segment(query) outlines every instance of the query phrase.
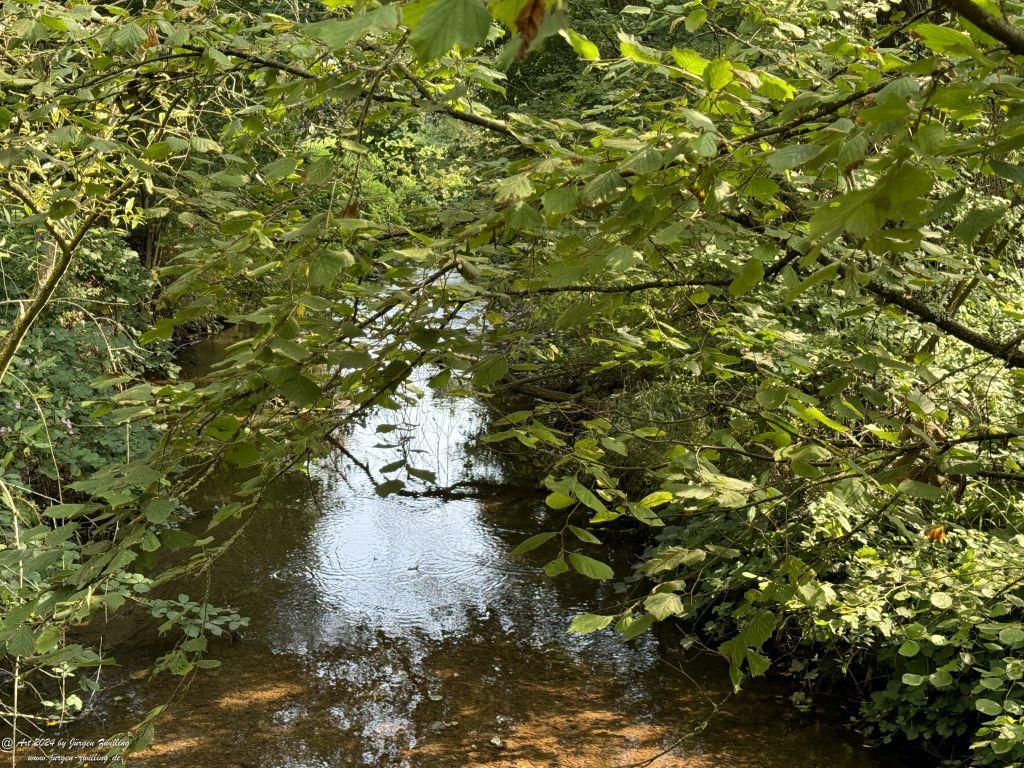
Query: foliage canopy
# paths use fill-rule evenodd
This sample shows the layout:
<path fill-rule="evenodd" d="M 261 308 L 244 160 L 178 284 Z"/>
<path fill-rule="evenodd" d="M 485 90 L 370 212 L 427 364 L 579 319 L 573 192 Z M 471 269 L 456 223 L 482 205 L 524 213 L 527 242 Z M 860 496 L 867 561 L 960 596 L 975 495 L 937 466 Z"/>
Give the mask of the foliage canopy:
<path fill-rule="evenodd" d="M 1022 582 L 1022 273 L 1019 231 L 1024 173 L 1024 4 L 942 0 L 935 7 L 883 2 L 691 0 L 609 8 L 528 0 L 416 0 L 402 4 L 332 2 L 291 12 L 196 0 L 92 4 L 4 3 L 0 12 L 0 179 L 4 325 L 0 345 L 4 591 L 2 639 L 16 680 L 34 675 L 66 680 L 101 659 L 68 637 L 71 626 L 144 597 L 155 584 L 207 566 L 224 544 L 182 532 L 188 494 L 208 475 L 232 467 L 250 473 L 210 526 L 251 510 L 273 479 L 322 454 L 364 413 L 415 398 L 414 371 L 429 370 L 429 386 L 455 395 L 517 393 L 531 400 L 499 415 L 489 441 L 518 441 L 544 462 L 549 505 L 573 524 L 529 538 L 520 549 L 545 553 L 547 573 L 624 579 L 625 608 L 615 615 L 578 617 L 573 632 L 615 627 L 627 639 L 666 619 L 720 642 L 736 683 L 769 670 L 773 650 L 794 652 L 799 671 L 838 677 L 874 669 L 860 715 L 885 737 L 972 742 L 978 763 L 1024 761 Z M 153 375 L 175 330 L 214 316 L 255 328 L 204 381 Z M 241 617 L 205 612 L 183 597 L 174 609 L 188 632 L 164 665 L 181 675 L 207 664 L 205 634 Z M 648 528 L 651 544 L 632 575 L 616 574 L 600 559 L 597 531 Z M 195 550 L 182 567 L 154 575 L 156 551 Z M 380 203 L 391 177 L 411 180 L 401 206 Z M 87 359 L 88 378 L 52 371 L 62 355 Z M 407 480 L 383 483 L 382 495 L 433 479 L 411 466 Z M 89 441 L 58 441 L 89 423 Z M 440 153 L 401 154 L 425 143 L 446 148 Z M 62 719 L 81 702 L 51 701 Z"/>

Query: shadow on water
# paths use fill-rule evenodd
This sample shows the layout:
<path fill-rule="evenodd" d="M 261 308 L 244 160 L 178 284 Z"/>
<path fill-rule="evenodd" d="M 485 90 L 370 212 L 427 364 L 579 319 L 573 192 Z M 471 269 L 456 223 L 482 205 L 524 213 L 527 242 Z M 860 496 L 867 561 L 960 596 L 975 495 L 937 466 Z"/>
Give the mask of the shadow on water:
<path fill-rule="evenodd" d="M 197 677 L 159 724 L 154 745 L 127 762 L 138 767 L 197 766 L 216 768 L 454 767 L 529 768 L 621 766 L 650 759 L 690 732 L 694 733 L 652 764 L 657 768 L 823 766 L 834 768 L 894 765 L 844 739 L 836 730 L 794 717 L 782 691 L 762 684 L 727 702 L 702 730 L 702 725 L 730 688 L 721 659 L 689 656 L 650 634 L 625 645 L 606 633 L 584 636 L 566 635 L 567 622 L 578 612 L 607 610 L 617 599 L 609 587 L 569 574 L 550 581 L 531 563 L 509 557 L 512 547 L 543 525 L 543 505 L 535 500 L 493 503 L 379 497 L 361 471 L 334 455 L 305 476 L 283 479 L 210 575 L 210 600 L 252 617 L 240 643 L 216 642 L 210 648 L 223 667 Z M 414 465 L 436 471 L 441 484 L 465 477 L 464 440 L 477 429 L 481 415 L 466 403 L 429 399 L 407 412 L 387 414 L 345 436 L 346 449 L 375 468 L 404 453 Z M 133 679 L 166 646 L 149 631 L 116 649 L 120 679 L 93 714 L 73 727 L 74 736 L 98 738 L 129 727 L 147 709 L 174 697 L 177 678 Z M 194 349 L 200 371 L 219 349 L 215 340 Z M 223 478 L 206 491 L 212 499 L 230 489 L 232 478 Z M 473 474 L 496 477 L 496 467 L 474 466 Z M 182 585 L 179 591 L 203 594 L 205 584 Z M 376 431 L 384 422 L 399 424 L 394 431 Z"/>

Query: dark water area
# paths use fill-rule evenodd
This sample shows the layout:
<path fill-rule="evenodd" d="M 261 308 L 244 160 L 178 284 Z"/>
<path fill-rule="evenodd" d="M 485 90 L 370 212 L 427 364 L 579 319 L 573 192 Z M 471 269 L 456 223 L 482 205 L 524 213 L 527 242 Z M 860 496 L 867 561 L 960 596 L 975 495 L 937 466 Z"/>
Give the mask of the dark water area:
<path fill-rule="evenodd" d="M 579 768 L 651 765 L 655 768 L 737 767 L 742 768 L 881 768 L 902 764 L 856 744 L 845 732 L 794 713 L 786 690 L 769 683 L 750 686 L 734 698 L 721 658 L 682 650 L 670 632 L 620 643 L 610 632 L 581 636 L 565 633 L 574 614 L 613 611 L 621 597 L 610 587 L 571 573 L 550 580 L 539 570 L 540 557 L 512 558 L 509 552 L 545 524 L 544 503 L 530 494 L 497 501 L 381 498 L 361 471 L 337 454 L 301 474 L 284 478 L 205 579 L 175 584 L 177 592 L 233 607 L 251 620 L 238 642 L 213 641 L 209 653 L 222 667 L 185 680 L 165 674 L 151 679 L 144 672 L 170 645 L 156 636 L 154 620 L 113 632 L 124 636 L 110 651 L 120 664 L 105 675 L 108 688 L 93 711 L 68 732 L 82 738 L 108 737 L 128 728 L 152 707 L 169 702 L 151 747 L 125 761 L 139 768 L 202 766 L 206 768 L 449 768 Z M 436 471 L 441 485 L 470 476 L 501 480 L 501 469 L 465 452 L 484 416 L 471 402 L 431 399 L 429 394 L 408 411 L 385 413 L 343 437 L 347 451 L 376 468 L 406 453 L 415 466 Z M 230 336 L 198 344 L 186 352 L 193 375 L 202 375 Z M 206 503 L 214 503 L 242 479 L 225 472 L 203 489 Z M 381 423 L 400 425 L 393 432 L 377 432 Z"/>

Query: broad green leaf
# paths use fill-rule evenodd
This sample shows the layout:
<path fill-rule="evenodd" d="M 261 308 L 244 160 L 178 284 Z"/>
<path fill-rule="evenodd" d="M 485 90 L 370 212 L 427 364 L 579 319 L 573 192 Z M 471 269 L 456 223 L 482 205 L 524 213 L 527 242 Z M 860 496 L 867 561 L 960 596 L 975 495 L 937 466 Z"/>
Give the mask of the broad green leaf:
<path fill-rule="evenodd" d="M 730 294 L 736 297 L 742 296 L 750 290 L 764 278 L 765 271 L 763 265 L 758 258 L 753 258 L 748 260 L 738 273 L 729 286 L 729 290 Z"/>
<path fill-rule="evenodd" d="M 997 702 L 990 699 L 982 698 L 977 698 L 974 703 L 976 710 L 988 716 L 996 716 L 1002 713 L 1003 709 L 1002 705 Z"/>
<path fill-rule="evenodd" d="M 280 180 L 285 178 L 294 172 L 299 162 L 294 158 L 284 157 L 273 161 L 263 166 L 260 171 L 265 181 L 272 182 Z"/>
<path fill-rule="evenodd" d="M 689 13 L 686 17 L 685 22 L 685 27 L 686 31 L 692 33 L 696 32 L 704 25 L 707 20 L 708 15 L 706 10 L 702 8 L 697 8 Z"/>
<path fill-rule="evenodd" d="M 666 491 L 656 491 L 647 495 L 637 503 L 641 506 L 650 509 L 656 508 L 672 501 L 673 497 L 673 493 Z"/>
<path fill-rule="evenodd" d="M 908 639 L 901 644 L 898 650 L 899 654 L 906 657 L 912 657 L 916 656 L 920 649 L 920 645 L 916 640 Z"/>
<path fill-rule="evenodd" d="M 613 616 L 590 614 L 582 614 L 574 617 L 568 629 L 569 633 L 586 634 L 603 629 L 609 625 L 613 620 Z"/>
<path fill-rule="evenodd" d="M 582 35 L 570 28 L 561 31 L 562 36 L 566 39 L 575 52 L 582 58 L 588 61 L 594 61 L 600 59 L 600 52 L 596 45 Z"/>
<path fill-rule="evenodd" d="M 436 59 L 445 54 L 455 46 L 465 49 L 471 49 L 483 42 L 487 34 L 490 23 L 490 16 L 482 0 L 436 0 L 427 7 L 408 39 L 422 62 Z"/>
<path fill-rule="evenodd" d="M 573 505 L 577 502 L 575 499 L 569 496 L 559 492 L 552 492 L 545 499 L 546 504 L 553 509 L 563 509 Z"/>
<path fill-rule="evenodd" d="M 912 34 L 917 37 L 930 49 L 940 54 L 961 57 L 969 57 L 974 56 L 981 57 L 981 53 L 967 34 L 949 27 L 928 23 L 916 24 L 912 29 Z"/>
<path fill-rule="evenodd" d="M 555 536 L 556 532 L 543 532 L 529 537 L 513 549 L 511 555 L 520 555 L 531 551 L 541 546 Z"/>
<path fill-rule="evenodd" d="M 703 72 L 704 81 L 708 88 L 713 91 L 717 91 L 722 89 L 729 85 L 734 79 L 732 63 L 728 59 L 722 58 L 716 58 L 710 62 Z"/>
<path fill-rule="evenodd" d="M 614 572 L 611 567 L 602 562 L 578 553 L 573 552 L 569 554 L 569 560 L 575 570 L 580 573 L 590 578 L 598 580 L 606 580 L 614 577 Z"/>
<path fill-rule="evenodd" d="M 543 569 L 548 577 L 552 578 L 568 571 L 569 567 L 565 559 L 561 555 L 544 565 Z"/>
<path fill-rule="evenodd" d="M 1010 646 L 1015 646 L 1024 644 L 1024 628 L 1018 625 L 1012 625 L 1001 630 L 998 635 L 1000 642 Z"/>
<path fill-rule="evenodd" d="M 753 651 L 747 650 L 746 657 L 751 676 L 756 677 L 764 676 L 771 664 L 771 660 L 765 655 Z"/>
<path fill-rule="evenodd" d="M 932 502 L 936 502 L 942 499 L 944 495 L 943 489 L 939 487 L 925 483 L 908 479 L 901 482 L 898 487 L 899 491 L 913 497 L 927 500 Z"/>
<path fill-rule="evenodd" d="M 990 159 L 989 164 L 998 175 L 1020 186 L 1024 186 L 1024 166 L 1008 163 L 1001 160 L 994 159 Z"/>
<path fill-rule="evenodd" d="M 578 483 L 573 483 L 571 489 L 572 493 L 578 500 L 597 513 L 604 513 L 608 511 L 606 505 L 586 487 Z"/>
<path fill-rule="evenodd" d="M 297 375 L 276 386 L 278 391 L 288 400 L 296 405 L 306 407 L 314 405 L 321 398 L 321 390 L 317 384 L 304 375 Z"/>
<path fill-rule="evenodd" d="M 767 161 L 768 165 L 776 171 L 798 168 L 816 158 L 824 150 L 821 146 L 810 144 L 793 144 L 781 148 L 772 153 Z"/>
<path fill-rule="evenodd" d="M 645 610 L 652 615 L 659 621 L 672 616 L 681 616 L 685 613 L 685 609 L 678 595 L 671 592 L 659 592 L 649 596 L 645 599 L 644 606 Z"/>
<path fill-rule="evenodd" d="M 628 616 L 623 618 L 616 624 L 616 628 L 620 633 L 623 639 L 627 640 L 632 639 L 644 633 L 653 625 L 656 620 L 652 614 L 645 613 L 638 617 Z"/>
<path fill-rule="evenodd" d="M 570 531 L 582 542 L 594 544 L 601 544 L 600 539 L 585 529 L 572 525 L 568 525 Z"/>
<path fill-rule="evenodd" d="M 508 371 L 508 362 L 506 356 L 496 353 L 483 357 L 474 367 L 473 381 L 476 386 L 483 388 L 490 387 L 502 379 Z"/>
<path fill-rule="evenodd" d="M 341 49 L 348 43 L 371 33 L 383 32 L 397 27 L 401 19 L 399 5 L 386 4 L 365 13 L 358 13 L 347 19 L 332 19 L 305 25 L 301 28 L 306 34 L 335 50 Z"/>
<path fill-rule="evenodd" d="M 7 649 L 10 654 L 20 657 L 30 656 L 35 653 L 36 643 L 36 637 L 32 630 L 26 626 L 19 626 L 8 633 L 6 641 Z"/>

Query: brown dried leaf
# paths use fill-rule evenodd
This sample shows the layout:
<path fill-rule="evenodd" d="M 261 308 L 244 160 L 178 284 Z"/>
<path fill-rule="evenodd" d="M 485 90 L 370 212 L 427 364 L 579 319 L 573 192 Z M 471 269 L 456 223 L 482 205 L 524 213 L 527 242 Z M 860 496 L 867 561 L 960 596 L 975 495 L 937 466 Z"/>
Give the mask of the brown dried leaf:
<path fill-rule="evenodd" d="M 527 51 L 537 35 L 544 18 L 546 10 L 545 0 L 528 0 L 515 19 L 515 26 L 521 37 L 521 42 L 517 52 L 517 59 L 525 58 Z"/>

